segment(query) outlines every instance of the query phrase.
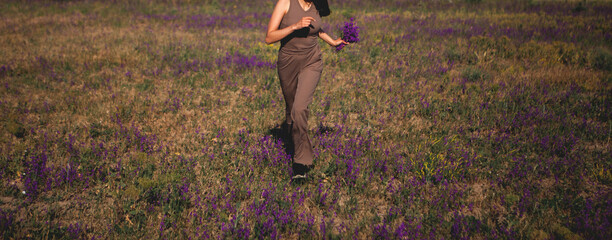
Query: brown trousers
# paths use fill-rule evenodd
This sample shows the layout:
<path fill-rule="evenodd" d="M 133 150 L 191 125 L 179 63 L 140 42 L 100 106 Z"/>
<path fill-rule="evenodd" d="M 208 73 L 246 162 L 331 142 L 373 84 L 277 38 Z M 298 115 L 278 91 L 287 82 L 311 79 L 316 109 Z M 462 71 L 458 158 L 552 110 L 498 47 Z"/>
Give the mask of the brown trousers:
<path fill-rule="evenodd" d="M 292 128 L 291 133 L 295 148 L 294 162 L 306 165 L 312 165 L 314 154 L 312 144 L 309 137 L 308 130 L 308 123 L 309 111 L 308 106 L 312 103 L 315 89 L 319 82 L 323 66 L 319 47 L 315 48 L 302 54 L 297 54 L 285 53 L 279 50 L 278 65 L 277 63 L 280 82 L 286 105 L 286 121 Z"/>

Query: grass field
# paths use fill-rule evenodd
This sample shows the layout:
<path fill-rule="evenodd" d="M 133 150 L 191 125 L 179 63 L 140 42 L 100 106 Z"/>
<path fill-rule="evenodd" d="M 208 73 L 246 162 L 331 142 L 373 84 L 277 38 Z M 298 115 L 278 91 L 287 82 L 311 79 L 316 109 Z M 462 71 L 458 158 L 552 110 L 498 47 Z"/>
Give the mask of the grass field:
<path fill-rule="evenodd" d="M 325 67 L 313 101 L 309 122 L 316 155 L 315 166 L 308 181 L 290 184 L 290 160 L 278 126 L 284 119 L 284 104 L 276 71 L 278 44 L 266 45 L 263 41 L 275 0 L 251 1 L 211 0 L 18 1 L 0 0 L 0 235 L 5 239 L 41 238 L 60 239 L 201 239 L 373 239 L 612 239 L 612 143 L 612 1 L 376 0 L 329 0 L 333 13 L 323 21 L 337 36 L 351 16 L 360 30 L 360 41 L 338 52 L 320 40 Z"/>

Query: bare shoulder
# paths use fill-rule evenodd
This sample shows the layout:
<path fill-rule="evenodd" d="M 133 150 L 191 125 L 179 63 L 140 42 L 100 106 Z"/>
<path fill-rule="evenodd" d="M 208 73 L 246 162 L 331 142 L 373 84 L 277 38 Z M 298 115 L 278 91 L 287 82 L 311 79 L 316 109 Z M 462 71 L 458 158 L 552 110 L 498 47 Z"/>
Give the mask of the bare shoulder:
<path fill-rule="evenodd" d="M 290 5 L 290 0 L 278 0 L 276 7 L 277 8 L 282 9 L 285 14 L 288 12 Z"/>

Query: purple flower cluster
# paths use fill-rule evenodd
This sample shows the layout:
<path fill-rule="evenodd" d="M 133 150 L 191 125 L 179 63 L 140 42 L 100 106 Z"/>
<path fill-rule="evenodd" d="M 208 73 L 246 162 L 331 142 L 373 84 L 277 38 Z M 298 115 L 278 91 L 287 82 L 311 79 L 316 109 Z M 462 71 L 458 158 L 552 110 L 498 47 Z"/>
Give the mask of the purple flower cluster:
<path fill-rule="evenodd" d="M 75 239 L 80 239 L 85 238 L 85 233 L 88 227 L 87 225 L 84 226 L 78 222 L 74 224 L 70 224 L 67 228 L 66 226 L 66 231 L 68 235 L 70 238 Z"/>
<path fill-rule="evenodd" d="M 52 180 L 48 177 L 51 172 L 51 168 L 47 167 L 48 156 L 46 139 L 44 144 L 41 148 L 40 154 L 36 154 L 30 157 L 30 160 L 24 163 L 25 168 L 24 173 L 21 177 L 25 187 L 25 192 L 26 196 L 30 199 L 36 198 L 38 194 L 42 192 L 51 188 L 52 184 Z"/>
<path fill-rule="evenodd" d="M 258 68 L 267 68 L 272 69 L 276 68 L 276 64 L 273 62 L 269 62 L 264 60 L 260 60 L 257 56 L 252 56 L 250 57 L 242 54 L 236 51 L 232 54 L 227 52 L 225 57 L 218 58 L 216 61 L 216 64 L 221 67 L 233 67 L 239 70 L 253 69 Z"/>
<path fill-rule="evenodd" d="M 10 65 L 2 65 L 0 68 L 0 77 L 3 77 L 8 75 L 12 69 Z"/>
<path fill-rule="evenodd" d="M 260 29 L 266 29 L 266 20 L 270 18 L 270 15 L 267 13 L 240 13 L 242 14 L 228 15 L 224 15 L 220 16 L 216 15 L 207 15 L 199 14 L 188 17 L 184 24 L 187 29 L 203 29 L 210 30 L 215 29 L 234 28 L 251 29 L 255 28 Z M 175 16 L 163 16 L 162 19 L 167 18 L 171 18 Z"/>
<path fill-rule="evenodd" d="M 350 22 L 345 22 L 343 28 L 342 39 L 345 41 L 349 43 L 354 43 L 359 42 L 359 28 L 354 22 L 354 18 L 350 18 Z M 345 45 L 346 44 L 341 44 L 336 47 L 336 51 L 338 51 L 342 50 Z"/>
<path fill-rule="evenodd" d="M 6 232 L 12 231 L 15 227 L 16 220 L 15 217 L 15 212 L 8 209 L 0 209 L 0 229 L 1 229 Z"/>

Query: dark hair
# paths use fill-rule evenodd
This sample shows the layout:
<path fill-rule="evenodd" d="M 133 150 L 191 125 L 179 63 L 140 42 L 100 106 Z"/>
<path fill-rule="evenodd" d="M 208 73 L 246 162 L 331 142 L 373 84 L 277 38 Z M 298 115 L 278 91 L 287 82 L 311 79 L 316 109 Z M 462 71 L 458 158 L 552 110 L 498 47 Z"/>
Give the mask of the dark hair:
<path fill-rule="evenodd" d="M 320 16 L 323 17 L 330 15 L 331 12 L 329 8 L 328 1 L 326 0 L 314 0 L 313 2 L 315 6 L 318 11 Z"/>

